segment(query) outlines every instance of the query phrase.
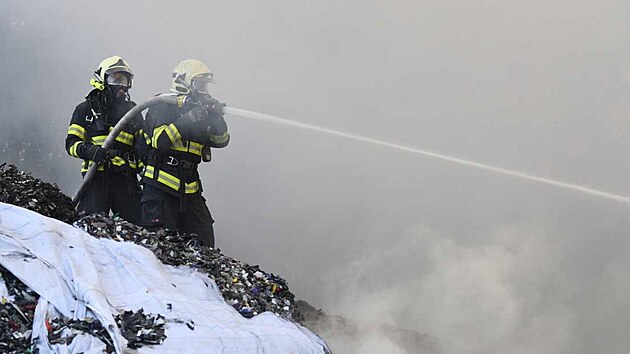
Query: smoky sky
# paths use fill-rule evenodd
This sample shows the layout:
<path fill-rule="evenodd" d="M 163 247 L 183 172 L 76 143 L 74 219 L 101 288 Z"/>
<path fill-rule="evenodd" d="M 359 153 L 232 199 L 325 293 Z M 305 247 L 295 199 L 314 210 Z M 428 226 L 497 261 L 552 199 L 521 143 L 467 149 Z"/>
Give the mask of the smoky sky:
<path fill-rule="evenodd" d="M 0 131 L 2 158 L 62 187 L 70 195 L 80 184 L 79 161 L 64 154 L 63 143 L 71 113 L 89 90 L 89 81 L 100 60 L 117 53 L 127 60 L 136 74 L 131 97 L 138 102 L 169 89 L 171 70 L 181 59 L 196 58 L 205 62 L 215 73 L 214 95 L 231 106 L 401 144 L 629 196 L 630 72 L 630 5 L 621 1 L 350 1 L 182 1 L 34 2 L 6 0 L 0 1 L 0 98 Z M 343 315 L 365 326 L 366 337 L 352 343 L 331 333 L 323 334 L 335 351 L 349 353 L 404 352 L 393 343 L 374 341 L 375 324 L 389 324 L 430 334 L 454 352 L 515 353 L 625 353 L 630 345 L 627 326 L 630 321 L 629 209 L 624 204 L 315 132 L 227 116 L 232 139 L 227 149 L 215 150 L 212 163 L 201 166 L 204 193 L 216 222 L 217 245 L 227 254 L 286 277 L 296 295 L 331 313 Z"/>

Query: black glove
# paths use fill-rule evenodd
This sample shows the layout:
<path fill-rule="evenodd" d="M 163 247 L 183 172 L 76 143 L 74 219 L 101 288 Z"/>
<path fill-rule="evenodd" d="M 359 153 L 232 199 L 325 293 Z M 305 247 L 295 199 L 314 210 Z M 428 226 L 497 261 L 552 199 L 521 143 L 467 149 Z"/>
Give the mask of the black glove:
<path fill-rule="evenodd" d="M 207 108 L 203 105 L 196 105 L 178 119 L 175 123 L 175 125 L 184 138 L 185 139 L 189 139 L 192 133 L 202 128 L 204 119 L 207 121 L 208 113 Z"/>
<path fill-rule="evenodd" d="M 202 104 L 207 107 L 207 109 L 210 113 L 214 113 L 223 116 L 223 109 L 226 105 L 227 104 L 223 103 L 209 95 L 207 95 L 202 98 Z"/>
<path fill-rule="evenodd" d="M 108 156 L 108 152 L 107 149 L 101 148 L 100 146 L 92 145 L 87 150 L 86 155 L 88 156 L 89 160 L 91 160 L 97 163 L 101 163 L 107 160 Z"/>
<path fill-rule="evenodd" d="M 109 159 L 114 158 L 112 157 L 120 156 L 120 152 L 116 150 L 106 149 L 99 146 L 90 144 L 88 146 L 87 144 L 80 147 L 81 150 L 83 150 L 80 156 L 86 159 L 91 160 L 97 163 L 102 163 Z"/>

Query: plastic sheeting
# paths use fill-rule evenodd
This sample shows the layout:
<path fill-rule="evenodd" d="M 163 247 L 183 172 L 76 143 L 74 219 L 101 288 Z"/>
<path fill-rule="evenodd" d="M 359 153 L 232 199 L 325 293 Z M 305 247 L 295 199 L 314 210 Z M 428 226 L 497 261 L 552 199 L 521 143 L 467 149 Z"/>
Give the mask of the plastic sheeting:
<path fill-rule="evenodd" d="M 80 319 L 87 316 L 99 319 L 110 334 L 117 353 L 122 353 L 126 347 L 126 341 L 116 326 L 112 316 L 120 311 L 144 309 L 145 313 L 160 314 L 167 319 L 166 332 L 167 338 L 162 344 L 138 349 L 138 353 L 328 353 L 328 349 L 323 341 L 307 329 L 270 313 L 263 313 L 250 319 L 244 318 L 224 301 L 214 282 L 206 276 L 189 268 L 167 266 L 160 263 L 151 251 L 135 244 L 95 238 L 80 230 L 61 222 L 15 206 L 0 203 L 0 263 L 22 281 L 41 296 L 35 314 L 33 336 L 41 352 L 72 353 L 100 353 L 103 348 L 102 342 L 88 335 L 78 336 L 69 344 L 48 345 L 45 319 L 60 315 Z"/>

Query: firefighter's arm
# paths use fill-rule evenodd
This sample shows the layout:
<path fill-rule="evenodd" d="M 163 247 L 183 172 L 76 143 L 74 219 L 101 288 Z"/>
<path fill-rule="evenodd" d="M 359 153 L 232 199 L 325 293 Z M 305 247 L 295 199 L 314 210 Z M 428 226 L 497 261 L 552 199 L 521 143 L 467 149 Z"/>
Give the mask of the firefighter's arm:
<path fill-rule="evenodd" d="M 79 106 L 77 106 L 74 111 L 68 130 L 67 136 L 65 140 L 65 147 L 66 151 L 70 156 L 83 159 L 85 158 L 79 154 L 80 147 L 85 143 L 86 137 L 85 120 L 84 115 L 80 110 Z"/>
<path fill-rule="evenodd" d="M 228 131 L 227 125 L 225 121 L 222 113 L 212 111 L 210 114 L 210 132 L 209 141 L 208 145 L 214 148 L 222 148 L 228 145 L 230 138 Z"/>
<path fill-rule="evenodd" d="M 85 160 L 89 160 L 97 162 L 104 162 L 109 156 L 108 150 L 102 148 L 87 141 L 86 131 L 85 112 L 81 111 L 80 106 L 78 106 L 73 113 L 65 143 L 67 153 L 71 156 Z"/>

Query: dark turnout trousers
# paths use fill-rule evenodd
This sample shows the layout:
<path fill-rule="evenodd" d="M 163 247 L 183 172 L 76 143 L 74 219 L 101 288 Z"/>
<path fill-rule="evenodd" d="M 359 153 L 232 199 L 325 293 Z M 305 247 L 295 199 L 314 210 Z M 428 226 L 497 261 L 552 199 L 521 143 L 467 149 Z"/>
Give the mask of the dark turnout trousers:
<path fill-rule="evenodd" d="M 110 210 L 125 220 L 135 224 L 139 224 L 141 219 L 141 191 L 135 176 L 131 177 L 121 173 L 110 173 L 105 179 L 102 174 L 97 174 L 92 180 L 84 198 L 77 204 L 77 211 L 83 215 L 87 215 L 97 213 L 109 213 Z"/>
<path fill-rule="evenodd" d="M 188 194 L 185 198 L 185 211 L 181 212 L 181 207 L 180 198 L 172 195 L 156 187 L 145 184 L 142 197 L 142 223 L 148 227 L 162 227 L 179 231 L 185 233 L 193 233 L 197 234 L 204 245 L 214 247 L 215 245 L 213 226 L 214 221 L 206 205 L 206 200 L 200 193 Z"/>

